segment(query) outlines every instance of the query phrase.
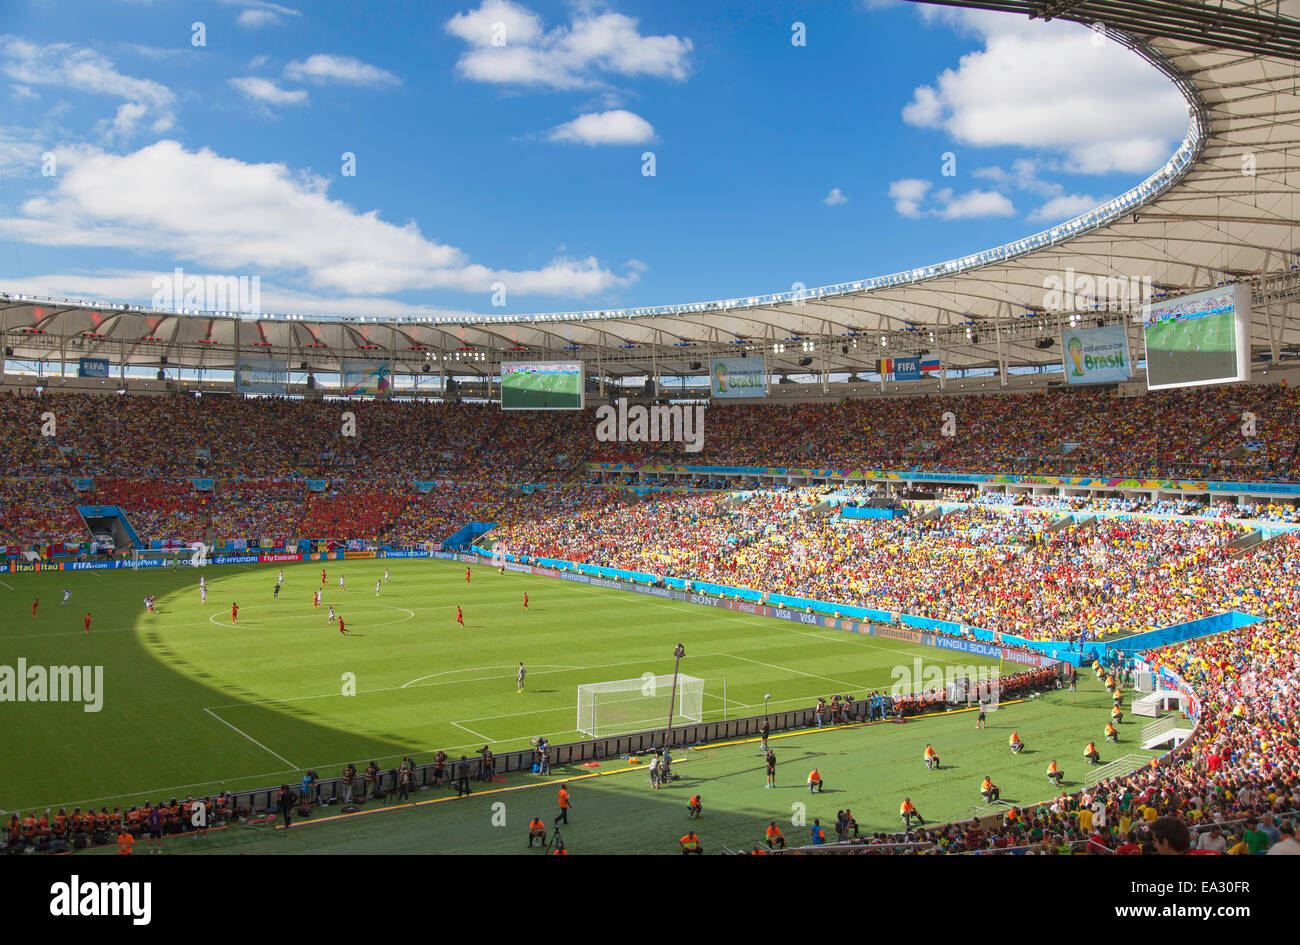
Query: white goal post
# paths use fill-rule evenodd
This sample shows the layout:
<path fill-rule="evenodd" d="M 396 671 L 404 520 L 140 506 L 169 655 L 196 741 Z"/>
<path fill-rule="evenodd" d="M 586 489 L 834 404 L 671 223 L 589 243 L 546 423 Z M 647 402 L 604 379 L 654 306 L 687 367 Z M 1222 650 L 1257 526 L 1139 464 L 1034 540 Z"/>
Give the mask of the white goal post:
<path fill-rule="evenodd" d="M 579 685 L 577 695 L 577 731 L 593 738 L 614 736 L 663 727 L 667 721 L 673 689 L 673 676 L 648 674 L 638 678 Z M 704 679 L 685 675 L 678 675 L 673 724 L 702 722 Z"/>

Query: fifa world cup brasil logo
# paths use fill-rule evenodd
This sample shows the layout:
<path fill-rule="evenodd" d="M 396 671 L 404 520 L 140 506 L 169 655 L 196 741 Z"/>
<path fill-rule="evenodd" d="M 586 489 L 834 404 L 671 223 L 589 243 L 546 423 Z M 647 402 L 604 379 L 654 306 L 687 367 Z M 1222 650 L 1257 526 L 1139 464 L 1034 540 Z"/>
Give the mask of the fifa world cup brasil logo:
<path fill-rule="evenodd" d="M 1081 362 L 1083 355 L 1083 345 L 1080 339 L 1076 336 L 1071 338 L 1068 343 L 1068 348 L 1069 354 L 1074 363 L 1073 376 L 1080 377 L 1084 376 L 1083 366 Z"/>
<path fill-rule="evenodd" d="M 714 369 L 716 389 L 718 393 L 722 393 L 727 391 L 727 369 L 723 363 L 718 363 Z"/>

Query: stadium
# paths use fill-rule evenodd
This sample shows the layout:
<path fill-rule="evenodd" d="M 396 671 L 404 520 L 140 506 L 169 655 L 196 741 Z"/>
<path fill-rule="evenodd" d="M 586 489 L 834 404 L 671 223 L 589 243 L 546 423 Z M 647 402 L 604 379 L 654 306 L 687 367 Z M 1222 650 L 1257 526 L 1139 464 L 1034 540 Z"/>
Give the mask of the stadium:
<path fill-rule="evenodd" d="M 945 7 L 996 12 L 1034 28 L 1065 20 L 1158 73 L 1186 103 L 1186 136 L 1138 185 L 1069 220 L 1008 242 L 854 281 L 700 302 L 537 313 L 260 311 L 256 283 L 164 270 L 165 305 L 0 292 L 0 614 L 4 851 L 20 855 L 382 854 L 1034 855 L 1295 854 L 1300 791 L 1300 26 L 1295 3 L 948 1 Z"/>

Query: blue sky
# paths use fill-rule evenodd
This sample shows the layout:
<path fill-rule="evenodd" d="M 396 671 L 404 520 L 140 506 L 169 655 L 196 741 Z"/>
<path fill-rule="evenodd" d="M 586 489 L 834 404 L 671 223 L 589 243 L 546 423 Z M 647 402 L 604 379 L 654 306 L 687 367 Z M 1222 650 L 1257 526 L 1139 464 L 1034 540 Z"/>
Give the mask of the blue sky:
<path fill-rule="evenodd" d="M 0 10 L 0 289 L 147 303 L 154 275 L 172 271 L 261 277 L 263 310 L 370 314 L 446 310 L 520 313 L 706 300 L 842 282 L 934 262 L 1008 241 L 1073 216 L 1140 181 L 1174 151 L 1188 120 L 1180 96 L 1148 65 L 1082 27 L 875 0 L 837 3 L 573 2 L 223 2 L 10 0 Z M 344 152 L 355 154 L 355 175 L 344 174 Z M 492 304 L 496 284 L 505 285 L 505 305 Z"/>

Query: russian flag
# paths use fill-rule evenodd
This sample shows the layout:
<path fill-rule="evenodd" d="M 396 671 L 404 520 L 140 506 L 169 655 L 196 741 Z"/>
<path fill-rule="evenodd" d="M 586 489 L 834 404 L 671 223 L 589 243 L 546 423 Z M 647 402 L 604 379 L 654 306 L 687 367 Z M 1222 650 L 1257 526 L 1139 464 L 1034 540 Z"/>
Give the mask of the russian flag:
<path fill-rule="evenodd" d="M 938 372 L 940 369 L 940 362 L 937 358 L 932 360 L 922 360 L 921 363 L 920 368 L 923 373 L 928 372 Z"/>

